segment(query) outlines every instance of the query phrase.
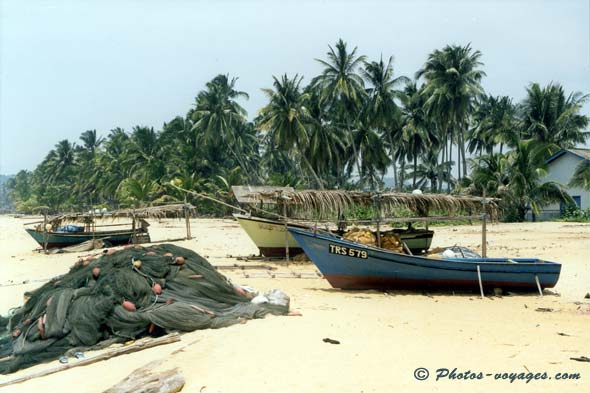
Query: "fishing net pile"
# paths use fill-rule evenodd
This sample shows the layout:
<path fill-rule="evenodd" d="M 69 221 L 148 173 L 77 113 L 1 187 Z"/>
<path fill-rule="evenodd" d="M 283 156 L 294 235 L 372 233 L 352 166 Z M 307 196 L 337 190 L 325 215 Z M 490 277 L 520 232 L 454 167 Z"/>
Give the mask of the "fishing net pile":
<path fill-rule="evenodd" d="M 7 317 L 0 318 L 0 375 L 79 351 L 102 348 L 117 342 L 123 342 L 147 335 L 161 335 L 171 331 L 192 331 L 198 329 L 226 327 L 253 318 L 261 318 L 268 314 L 286 315 L 289 308 L 289 297 L 277 289 L 258 296 L 253 292 L 233 284 L 197 253 L 174 245 L 166 244 L 148 247 L 134 246 L 117 251 L 110 250 L 102 255 L 80 259 L 67 274 L 55 278 L 39 288 L 26 294 L 28 299 L 23 306 L 11 311 Z"/>

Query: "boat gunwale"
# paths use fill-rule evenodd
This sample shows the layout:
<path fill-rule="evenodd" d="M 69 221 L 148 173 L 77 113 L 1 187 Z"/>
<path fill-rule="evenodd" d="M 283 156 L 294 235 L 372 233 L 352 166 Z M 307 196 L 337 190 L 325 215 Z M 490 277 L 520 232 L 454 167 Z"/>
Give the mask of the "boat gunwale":
<path fill-rule="evenodd" d="M 411 261 L 393 261 L 397 263 L 409 264 L 420 267 L 447 270 L 465 271 L 470 269 L 458 269 L 451 266 L 440 266 L 432 265 L 433 262 L 449 262 L 472 267 L 479 263 L 484 264 L 481 266 L 505 266 L 536 267 L 545 265 L 552 267 L 557 267 L 561 268 L 561 263 L 552 261 L 548 261 L 537 258 L 451 258 L 437 259 L 429 258 L 419 255 L 410 255 L 398 253 L 393 251 L 350 241 L 336 236 L 329 236 L 322 234 L 304 231 L 294 228 L 288 230 L 301 236 L 320 238 L 325 241 L 335 241 L 358 248 L 365 249 L 392 257 L 401 256 L 405 259 L 407 258 Z M 501 271 L 493 271 L 500 273 L 515 273 L 530 274 L 530 271 L 514 271 L 510 270 L 505 272 Z M 378 255 L 371 254 L 370 257 L 385 261 L 391 261 L 393 260 Z M 411 259 L 417 259 L 423 261 L 428 262 L 428 265 L 420 264 L 416 262 L 412 262 Z M 542 274 L 557 274 L 552 272 L 544 273 Z M 536 261 L 534 262 L 525 262 L 527 261 Z"/>

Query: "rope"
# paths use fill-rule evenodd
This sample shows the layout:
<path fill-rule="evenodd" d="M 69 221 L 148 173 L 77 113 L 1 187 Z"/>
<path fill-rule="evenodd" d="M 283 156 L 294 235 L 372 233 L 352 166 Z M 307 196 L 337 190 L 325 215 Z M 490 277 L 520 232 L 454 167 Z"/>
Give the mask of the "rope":
<path fill-rule="evenodd" d="M 202 198 L 207 199 L 220 204 L 240 211 L 244 213 L 248 213 L 247 211 L 241 208 L 224 202 L 204 194 L 198 193 L 194 191 L 184 189 L 175 185 L 171 183 L 169 185 L 179 190 Z"/>

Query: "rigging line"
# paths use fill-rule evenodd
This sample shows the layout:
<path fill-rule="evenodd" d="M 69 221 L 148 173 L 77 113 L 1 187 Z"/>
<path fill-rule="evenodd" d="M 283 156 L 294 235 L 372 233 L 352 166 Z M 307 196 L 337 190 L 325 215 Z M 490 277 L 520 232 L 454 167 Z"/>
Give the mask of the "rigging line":
<path fill-rule="evenodd" d="M 175 184 L 170 183 L 169 185 L 181 191 L 197 196 L 202 198 L 207 199 L 220 204 L 240 211 L 244 213 L 248 213 L 247 211 L 241 208 L 224 202 L 209 196 L 189 190 L 184 189 L 175 185 Z"/>

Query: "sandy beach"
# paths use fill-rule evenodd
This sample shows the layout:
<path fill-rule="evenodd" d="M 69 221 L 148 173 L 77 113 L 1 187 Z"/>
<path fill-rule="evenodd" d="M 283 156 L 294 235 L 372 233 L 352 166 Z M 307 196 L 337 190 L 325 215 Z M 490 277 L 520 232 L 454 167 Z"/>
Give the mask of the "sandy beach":
<path fill-rule="evenodd" d="M 488 235 L 488 256 L 532 256 L 563 263 L 559 284 L 541 298 L 536 293 L 480 298 L 478 293 L 403 291 L 344 291 L 332 289 L 311 263 L 272 263 L 264 261 L 239 261 L 233 257 L 256 254 L 258 250 L 234 220 L 196 219 L 191 222 L 194 239 L 174 243 L 198 252 L 214 265 L 263 264 L 276 267 L 274 279 L 264 269 L 222 270 L 234 283 L 252 286 L 261 292 L 278 287 L 290 295 L 292 310 L 301 312 L 302 316 L 272 317 L 222 329 L 198 331 L 182 335 L 181 342 L 154 348 L 1 388 L 2 392 L 62 391 L 67 392 L 101 392 L 115 384 L 134 370 L 154 360 L 164 359 L 161 369 L 180 367 L 187 381 L 183 392 L 402 392 L 461 391 L 478 392 L 503 391 L 532 392 L 544 391 L 577 392 L 590 391 L 590 363 L 576 362 L 571 357 L 590 356 L 590 299 L 583 299 L 590 290 L 590 224 L 552 222 L 490 225 Z M 77 259 L 76 254 L 43 255 L 33 251 L 37 245 L 21 227 L 28 220 L 0 215 L 0 314 L 22 304 L 24 292 L 40 286 L 46 279 L 65 272 Z M 481 235 L 479 225 L 435 228 L 433 247 L 459 244 L 480 251 Z M 152 241 L 184 237 L 184 220 L 152 220 L 150 230 Z M 457 369 L 457 373 L 469 371 L 484 374 L 483 380 L 436 380 L 436 369 Z M 552 379 L 527 381 L 495 380 L 494 373 L 546 373 Z M 0 377 L 0 382 L 56 366 L 58 362 L 54 361 Z M 423 382 L 414 378 L 414 371 L 420 366 L 430 371 L 430 377 Z M 577 380 L 557 380 L 556 373 L 580 373 Z M 340 345 L 325 344 L 323 337 L 338 340 Z M 535 311 L 540 307 L 554 310 L 550 312 Z"/>

